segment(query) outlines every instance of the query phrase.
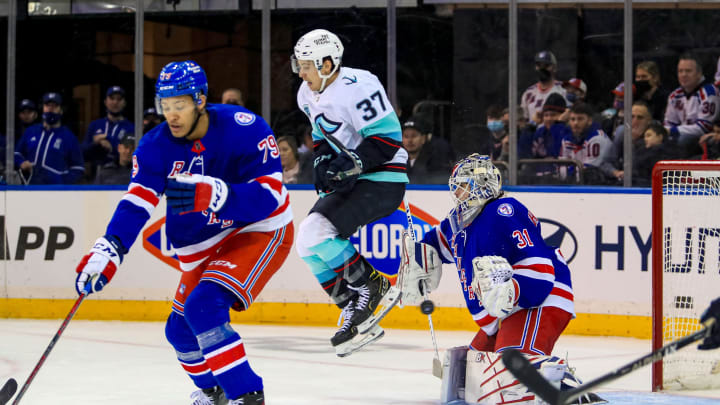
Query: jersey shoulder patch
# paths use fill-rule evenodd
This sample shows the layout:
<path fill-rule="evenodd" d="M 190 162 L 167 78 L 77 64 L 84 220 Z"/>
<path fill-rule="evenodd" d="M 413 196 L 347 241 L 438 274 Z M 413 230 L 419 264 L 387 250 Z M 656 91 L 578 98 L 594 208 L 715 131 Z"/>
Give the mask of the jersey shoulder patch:
<path fill-rule="evenodd" d="M 497 213 L 502 216 L 509 217 L 513 216 L 514 214 L 514 209 L 512 205 L 508 203 L 504 203 L 500 205 L 499 205 L 497 209 Z"/>
<path fill-rule="evenodd" d="M 256 117 L 254 114 L 243 112 L 236 112 L 234 115 L 234 119 L 236 123 L 243 126 L 247 126 L 252 124 L 256 119 Z"/>

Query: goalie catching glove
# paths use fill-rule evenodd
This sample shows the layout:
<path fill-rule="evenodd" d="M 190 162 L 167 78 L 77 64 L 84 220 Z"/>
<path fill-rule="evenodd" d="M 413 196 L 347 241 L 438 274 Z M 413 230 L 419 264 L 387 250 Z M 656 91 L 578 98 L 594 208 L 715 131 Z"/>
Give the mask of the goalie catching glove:
<path fill-rule="evenodd" d="M 402 236 L 403 241 L 400 267 L 398 271 L 398 285 L 402 292 L 401 300 L 403 305 L 418 305 L 423 299 L 423 291 L 428 293 L 434 290 L 438 287 L 442 273 L 442 263 L 438 253 L 433 246 L 423 243 L 415 242 L 406 230 Z"/>
<path fill-rule="evenodd" d="M 205 176 L 197 174 L 181 174 L 176 177 L 169 179 L 165 192 L 167 203 L 172 214 L 180 214 L 188 212 L 196 212 L 206 210 L 219 211 L 225 203 L 229 194 L 229 189 L 226 183 L 220 179 L 210 176 Z"/>
<path fill-rule="evenodd" d="M 82 294 L 90 283 L 88 294 L 102 290 L 106 284 L 110 282 L 122 260 L 123 256 L 126 251 L 119 240 L 115 237 L 111 235 L 106 235 L 97 239 L 89 254 L 85 255 L 77 267 L 76 288 L 78 294 Z"/>
<path fill-rule="evenodd" d="M 512 277 L 513 273 L 513 268 L 506 259 L 500 256 L 484 256 L 480 257 L 476 257 L 472 260 L 474 281 L 476 291 L 480 291 L 481 301 L 482 304 L 490 315 L 497 318 L 503 317 L 509 314 L 515 305 L 519 296 L 519 287 Z"/>

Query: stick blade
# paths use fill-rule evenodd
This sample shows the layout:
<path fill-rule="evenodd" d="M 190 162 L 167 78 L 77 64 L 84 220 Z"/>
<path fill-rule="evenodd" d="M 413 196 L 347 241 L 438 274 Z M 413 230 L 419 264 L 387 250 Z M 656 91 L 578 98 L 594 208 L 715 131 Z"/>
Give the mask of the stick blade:
<path fill-rule="evenodd" d="M 520 382 L 542 399 L 552 405 L 564 405 L 564 400 L 560 391 L 549 383 L 527 359 L 522 353 L 514 349 L 508 349 L 502 353 L 502 359 L 505 366 Z"/>
<path fill-rule="evenodd" d="M 433 360 L 432 375 L 440 379 L 444 378 L 443 377 L 443 367 L 441 361 L 436 357 L 434 357 Z"/>
<path fill-rule="evenodd" d="M 10 378 L 3 386 L 0 390 L 0 405 L 5 405 L 14 395 L 17 390 L 18 386 L 17 382 L 14 378 Z"/>

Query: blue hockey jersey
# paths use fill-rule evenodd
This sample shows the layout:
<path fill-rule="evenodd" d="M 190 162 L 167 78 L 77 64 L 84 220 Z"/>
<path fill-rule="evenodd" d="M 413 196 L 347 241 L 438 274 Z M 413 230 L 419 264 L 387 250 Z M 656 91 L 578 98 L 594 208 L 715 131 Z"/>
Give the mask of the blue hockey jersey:
<path fill-rule="evenodd" d="M 39 123 L 29 127 L 16 145 L 14 155 L 14 161 L 17 169 L 26 160 L 33 164 L 32 174 L 29 179 L 28 184 L 74 184 L 83 176 L 85 169 L 79 142 L 74 134 L 65 126 L 47 129 Z"/>
<path fill-rule="evenodd" d="M 491 316 L 483 307 L 473 286 L 473 269 L 472 260 L 476 257 L 492 255 L 501 256 L 507 259 L 514 269 L 513 277 L 519 288 L 515 306 L 511 314 L 522 308 L 543 307 L 558 307 L 574 315 L 574 302 L 570 271 L 558 248 L 547 246 L 542 238 L 540 224 L 536 217 L 521 203 L 513 198 L 501 198 L 487 204 L 479 215 L 465 229 L 453 235 L 448 217 L 426 234 L 422 241 L 435 247 L 445 263 L 455 263 L 467 306 L 475 322 L 490 336 L 498 331 L 498 319 Z"/>
<path fill-rule="evenodd" d="M 91 122 L 88 128 L 85 139 L 82 145 L 82 149 L 86 159 L 92 161 L 96 161 L 100 163 L 106 163 L 112 161 L 113 156 L 117 156 L 117 147 L 121 139 L 127 134 L 134 135 L 134 124 L 128 120 L 124 119 L 117 121 L 111 121 L 109 118 L 105 117 Z M 98 144 L 93 143 L 93 136 L 103 133 L 107 135 L 107 139 L 112 146 L 112 151 L 107 151 Z"/>
<path fill-rule="evenodd" d="M 272 130 L 262 118 L 240 106 L 207 104 L 209 127 L 205 137 L 191 142 L 173 137 L 166 122 L 155 127 L 142 138 L 133 156 L 132 179 L 127 191 L 116 209 L 107 229 L 107 233 L 118 237 L 128 250 L 153 211 L 165 189 L 168 179 L 182 173 L 193 173 L 219 178 L 226 182 L 231 193 L 219 212 L 206 211 L 177 214 L 166 213 L 166 233 L 176 252 L 183 270 L 188 271 L 198 266 L 226 239 L 240 232 L 269 232 L 280 228 L 293 221 L 288 192 L 282 183 L 282 170 L 279 151 Z"/>

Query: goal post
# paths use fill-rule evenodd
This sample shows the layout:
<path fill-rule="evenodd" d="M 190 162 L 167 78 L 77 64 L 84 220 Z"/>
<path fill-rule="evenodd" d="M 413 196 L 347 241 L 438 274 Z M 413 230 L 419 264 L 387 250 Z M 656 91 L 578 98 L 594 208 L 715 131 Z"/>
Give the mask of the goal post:
<path fill-rule="evenodd" d="M 671 341 L 688 335 L 700 329 L 699 317 L 713 299 L 720 296 L 720 161 L 661 161 L 654 166 L 652 177 L 652 345 L 655 351 Z M 652 390 L 712 389 L 720 387 L 720 351 L 698 351 L 696 345 L 692 345 L 653 364 L 652 371 Z"/>

